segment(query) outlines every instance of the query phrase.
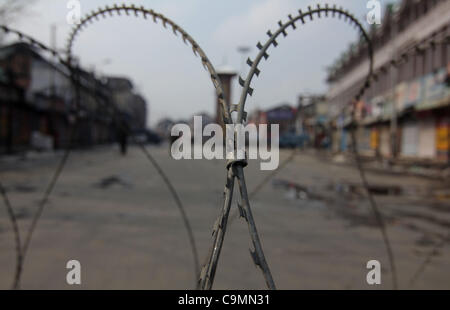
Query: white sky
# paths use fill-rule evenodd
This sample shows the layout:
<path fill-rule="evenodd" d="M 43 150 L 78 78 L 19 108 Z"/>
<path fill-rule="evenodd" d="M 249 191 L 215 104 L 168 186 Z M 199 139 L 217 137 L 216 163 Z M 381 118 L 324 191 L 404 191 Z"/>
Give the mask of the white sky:
<path fill-rule="evenodd" d="M 80 57 L 83 65 L 89 69 L 94 65 L 98 73 L 128 76 L 133 80 L 138 89 L 149 102 L 149 124 L 153 127 L 158 119 L 168 116 L 176 119 L 189 117 L 202 111 L 215 114 L 214 90 L 208 74 L 192 51 L 182 40 L 160 24 L 155 25 L 151 20 L 137 19 L 131 15 L 106 19 L 95 23 L 82 32 L 75 43 L 75 54 Z M 308 5 L 316 5 L 317 1 L 303 0 L 134 0 L 118 2 L 132 3 L 152 9 L 165 15 L 182 27 L 199 43 L 216 68 L 225 62 L 241 72 L 242 66 L 241 56 L 236 48 L 243 45 L 253 47 L 249 55 L 253 60 L 257 53 L 256 43 L 260 40 L 263 44 L 267 39 L 266 30 L 276 30 L 278 21 L 286 21 L 288 14 L 297 15 L 298 9 L 306 10 Z M 247 101 L 246 110 L 251 111 L 256 107 L 265 109 L 282 102 L 296 104 L 298 93 L 326 91 L 325 68 L 334 62 L 352 41 L 356 40 L 356 31 L 347 24 L 336 20 L 323 18 L 319 21 L 307 24 L 289 32 L 289 36 L 278 40 L 279 46 L 269 52 L 270 58 L 260 64 L 261 76 L 253 80 L 254 96 Z M 67 0 L 38 0 L 29 6 L 26 14 L 12 26 L 50 45 L 50 24 L 57 24 L 57 48 L 64 48 L 71 26 L 66 23 Z M 367 24 L 365 17 L 368 11 L 365 0 L 329 0 L 329 5 L 337 4 L 344 7 Z M 81 0 L 82 16 L 101 6 L 113 5 L 116 1 L 98 0 Z M 237 103 L 240 87 L 235 80 L 232 102 Z M 110 64 L 105 64 L 105 59 L 110 59 Z M 245 66 L 244 78 L 249 67 Z"/>

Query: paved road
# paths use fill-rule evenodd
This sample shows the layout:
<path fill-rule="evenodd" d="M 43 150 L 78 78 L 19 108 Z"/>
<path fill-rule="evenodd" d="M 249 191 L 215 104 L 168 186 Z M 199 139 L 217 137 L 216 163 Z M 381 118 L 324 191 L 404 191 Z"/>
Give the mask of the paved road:
<path fill-rule="evenodd" d="M 30 248 L 25 267 L 22 287 L 28 289 L 182 289 L 194 287 L 193 261 L 186 233 L 177 209 L 164 184 L 138 148 L 131 148 L 127 157 L 121 157 L 115 147 L 104 147 L 91 151 L 78 151 L 73 154 L 57 186 L 39 225 Z M 391 288 L 390 270 L 381 235 L 369 206 L 359 187 L 358 173 L 353 167 L 331 163 L 314 154 L 300 154 L 275 177 L 251 202 L 267 259 L 279 289 L 362 289 Z M 428 289 L 450 289 L 450 241 L 442 242 L 450 231 L 450 203 L 447 184 L 413 177 L 369 174 L 369 182 L 383 187 L 374 189 L 378 193 L 376 199 L 387 219 L 389 235 L 394 249 L 401 288 Z M 211 241 L 212 227 L 220 208 L 225 178 L 224 162 L 220 161 L 176 161 L 168 158 L 167 147 L 149 148 L 170 177 L 183 200 L 194 230 L 201 261 L 206 257 Z M 60 155 L 34 156 L 26 160 L 0 158 L 0 178 L 5 184 L 19 218 L 22 231 L 26 228 Z M 250 244 L 246 223 L 238 218 L 228 229 L 214 288 L 219 289 L 264 289 L 264 281 L 258 269 L 253 265 L 248 251 Z M 14 246 L 11 228 L 1 202 L 0 215 L 0 288 L 7 289 L 12 281 L 14 265 Z M 73 259 L 80 260 L 82 268 L 82 286 L 75 287 L 66 284 L 66 262 Z M 382 263 L 382 285 L 374 287 L 366 284 L 366 262 L 375 259 Z M 249 189 L 254 188 L 268 173 L 259 171 L 259 164 L 252 161 L 246 171 Z M 412 286 L 410 280 L 421 263 L 434 250 L 430 262 Z"/>

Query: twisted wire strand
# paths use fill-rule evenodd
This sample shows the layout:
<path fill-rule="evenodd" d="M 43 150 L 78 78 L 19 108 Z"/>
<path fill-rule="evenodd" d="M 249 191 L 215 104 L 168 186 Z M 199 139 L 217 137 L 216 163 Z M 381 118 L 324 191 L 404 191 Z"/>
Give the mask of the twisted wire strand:
<path fill-rule="evenodd" d="M 48 185 L 47 186 L 42 199 L 40 201 L 37 210 L 33 216 L 31 223 L 25 235 L 25 239 L 21 251 L 21 267 L 17 269 L 14 277 L 13 288 L 17 290 L 20 286 L 20 283 L 23 272 L 26 255 L 30 246 L 34 232 L 47 204 L 52 193 L 66 165 L 71 153 L 73 141 L 77 128 L 78 120 L 76 116 L 74 123 L 70 123 L 68 142 L 68 145 L 63 154 Z M 71 82 L 75 90 L 75 110 L 78 111 L 80 104 L 80 86 L 79 75 L 75 73 L 75 67 L 69 66 Z M 70 62 L 66 63 L 70 65 Z"/>
<path fill-rule="evenodd" d="M 250 59 L 247 60 L 247 64 L 251 66 L 253 70 L 253 73 L 250 82 L 254 75 L 260 76 L 260 71 L 257 67 L 262 58 L 266 59 L 269 57 L 267 53 L 268 48 L 272 45 L 276 47 L 278 44 L 275 38 L 281 34 L 283 34 L 286 38 L 287 34 L 286 30 L 290 25 L 295 31 L 296 27 L 295 23 L 298 19 L 302 20 L 302 24 L 306 23 L 305 18 L 312 15 L 315 11 L 320 18 L 321 16 L 319 11 L 325 12 L 325 17 L 328 17 L 328 13 L 332 13 L 334 18 L 336 13 L 339 14 L 339 19 L 343 15 L 351 20 L 349 21 L 360 29 L 366 40 L 370 45 L 370 40 L 368 36 L 359 21 L 347 12 L 335 7 L 331 8 L 325 7 L 322 10 L 318 4 L 318 8 L 314 10 L 309 9 L 303 16 L 298 16 L 295 20 L 290 14 L 289 19 L 292 24 L 287 24 L 283 28 L 283 24 L 280 20 L 279 25 L 282 27 L 272 37 L 267 44 L 263 48 L 259 42 L 257 46 L 261 51 L 260 53 L 261 57 L 257 57 L 258 60 L 254 62 Z M 270 180 L 279 173 L 282 168 L 283 168 L 294 159 L 297 149 L 295 149 L 287 159 L 275 170 L 269 175 L 259 184 L 255 188 L 250 194 L 250 198 L 254 197 Z M 359 91 L 357 96 L 361 97 L 369 86 L 374 73 L 369 73 L 366 77 L 366 81 Z M 244 83 L 244 85 L 248 85 L 249 91 L 243 91 L 242 96 L 246 94 L 252 95 L 253 91 L 250 87 L 250 83 Z M 246 99 L 240 101 L 244 103 Z M 373 64 L 369 65 L 372 69 Z M 369 60 L 373 63 L 373 60 Z"/>
<path fill-rule="evenodd" d="M 216 72 L 214 67 L 211 63 L 203 50 L 199 45 L 185 30 L 170 19 L 152 10 L 125 4 L 120 6 L 116 4 L 112 7 L 99 8 L 97 11 L 93 11 L 81 20 L 79 24 L 73 28 L 68 40 L 66 50 L 69 61 L 72 59 L 74 43 L 79 33 L 90 24 L 103 18 L 114 16 L 114 12 L 118 17 L 124 12 L 127 16 L 132 12 L 137 17 L 141 16 L 146 19 L 150 16 L 156 24 L 159 19 L 165 28 L 169 25 L 176 36 L 179 32 L 184 43 L 189 43 L 195 56 L 200 56 L 204 68 L 210 73 L 210 77 L 217 94 L 218 99 L 221 110 L 222 119 L 225 124 L 232 123 L 230 112 L 220 80 Z M 193 233 L 191 227 L 181 200 L 175 190 L 169 179 L 146 148 L 140 142 L 139 144 L 141 149 L 156 169 L 166 184 L 174 199 L 182 217 L 185 226 L 187 231 L 193 254 L 195 266 L 195 271 L 196 277 L 200 277 L 198 254 Z"/>
<path fill-rule="evenodd" d="M 409 282 L 409 287 L 413 287 L 419 278 L 425 271 L 428 265 L 432 262 L 432 258 L 437 254 L 438 254 L 438 249 L 442 248 L 445 244 L 447 242 L 450 240 L 450 232 L 447 236 L 443 237 L 441 241 L 434 246 L 432 250 L 428 253 L 423 261 L 418 267 L 416 271 L 414 273 Z"/>
<path fill-rule="evenodd" d="M 251 200 L 256 197 L 256 196 L 260 191 L 266 184 L 283 170 L 287 165 L 293 161 L 298 153 L 298 149 L 294 149 L 288 157 L 280 164 L 278 168 L 274 170 L 261 181 L 249 194 L 249 199 Z M 239 212 L 238 210 L 234 210 L 234 211 L 231 215 L 229 222 L 230 224 L 234 222 L 239 216 Z"/>
<path fill-rule="evenodd" d="M 57 58 L 60 63 L 65 65 L 66 66 L 68 65 L 64 59 L 63 60 L 62 55 L 63 53 L 54 49 L 49 47 L 43 43 L 26 34 L 22 32 L 5 25 L 0 25 L 0 31 L 4 32 L 6 34 L 12 34 L 16 36 L 20 41 L 27 43 L 32 46 L 48 53 Z"/>
<path fill-rule="evenodd" d="M 144 145 L 140 142 L 138 142 L 138 145 L 148 159 L 152 164 L 166 185 L 175 201 L 180 213 L 185 227 L 187 231 L 191 249 L 192 249 L 194 261 L 195 280 L 196 282 L 200 272 L 199 266 L 200 266 L 198 254 L 195 239 L 191 225 L 182 202 L 175 188 L 168 177 L 164 171 Z"/>
<path fill-rule="evenodd" d="M 58 59 L 62 64 L 70 67 L 72 45 L 76 35 L 84 27 L 86 22 L 92 22 L 92 18 L 98 19 L 99 15 L 104 17 L 107 12 L 110 15 L 116 11 L 119 16 L 121 11 L 125 12 L 128 16 L 129 11 L 133 11 L 137 17 L 140 12 L 145 18 L 150 14 L 155 22 L 160 19 L 165 27 L 168 22 L 176 36 L 177 32 L 182 34 L 183 41 L 187 41 L 191 43 L 194 54 L 200 54 L 201 59 L 203 64 L 210 73 L 214 85 L 218 95 L 224 121 L 227 124 L 231 123 L 230 113 L 224 95 L 220 81 L 213 67 L 204 53 L 190 36 L 174 23 L 160 14 L 156 13 L 151 10 L 146 10 L 142 8 L 137 8 L 132 5 L 124 5 L 119 7 L 101 9 L 85 18 L 82 23 L 76 27 L 69 38 L 68 49 L 68 57 L 69 61 L 67 62 L 60 57 L 59 53 L 38 42 L 32 38 L 10 28 L 5 26 L 0 26 L 0 30 L 13 33 L 31 44 L 51 53 L 55 56 L 58 56 Z M 248 77 L 243 86 L 244 90 L 237 108 L 238 114 L 238 123 L 242 122 L 246 114 L 244 111 L 245 101 L 248 94 L 252 95 L 253 91 L 250 86 L 251 80 L 255 74 L 258 76 L 260 72 L 256 65 L 261 61 L 262 57 L 268 58 L 267 50 L 272 45 L 277 46 L 276 38 L 282 33 L 285 37 L 287 35 L 286 30 L 289 25 L 296 29 L 295 22 L 301 20 L 303 24 L 308 16 L 312 21 L 314 12 L 320 18 L 323 12 L 327 17 L 329 13 L 336 14 L 352 21 L 360 28 L 362 27 L 353 16 L 349 15 L 347 11 L 340 9 L 326 7 L 322 8 L 318 7 L 303 14 L 300 10 L 300 15 L 295 19 L 289 16 L 290 21 L 284 25 L 280 22 L 280 29 L 273 35 L 268 31 L 270 38 L 264 47 L 258 42 L 258 47 L 261 51 L 254 63 L 249 58 L 247 62 L 251 67 Z M 241 199 L 243 194 L 242 189 L 246 194 L 245 181 L 242 166 L 237 169 L 236 165 L 232 165 L 228 168 L 227 179 L 227 184 L 224 193 L 224 207 L 221 215 L 216 223 L 213 235 L 218 236 L 223 240 L 216 243 L 219 247 L 213 247 L 213 253 L 205 266 L 209 268 L 203 268 L 199 283 L 206 278 L 210 289 L 214 279 L 214 275 L 217 264 L 219 258 L 225 232 L 229 211 L 231 205 L 232 191 L 234 184 L 234 179 L 237 175 L 236 170 L 240 171 L 238 179 L 240 181 Z M 53 187 L 67 159 L 69 154 L 63 156 L 62 160 L 51 182 L 51 188 Z M 389 65 L 399 65 L 405 58 L 406 60 L 409 54 L 403 54 L 399 57 L 399 61 L 393 61 Z M 375 211 L 378 209 L 374 200 L 370 199 L 371 193 L 367 190 L 372 207 L 376 213 L 382 219 L 381 213 Z M 366 188 L 367 189 L 368 185 L 361 165 L 357 165 Z M 3 200 L 10 206 L 6 191 L 0 190 Z M 361 97 L 365 90 L 370 85 L 366 84 L 361 92 L 355 98 Z M 441 43 L 437 42 L 437 44 L 448 44 L 449 40 L 448 35 Z M 356 155 L 358 154 L 355 142 L 353 146 Z M 254 221 L 248 225 L 256 228 Z M 260 245 L 259 240 L 255 241 L 253 239 L 255 245 Z M 420 47 L 414 51 L 420 53 Z M 373 79 L 377 78 L 377 74 L 373 74 Z M 246 209 L 251 210 L 247 202 Z M 351 140 L 355 140 L 354 133 Z M 46 191 L 50 195 L 51 189 Z M 251 254 L 257 256 L 262 253 Z M 15 218 L 14 213 L 12 213 L 12 218 Z M 12 221 L 17 224 L 17 219 Z M 366 35 L 364 29 L 362 34 Z M 43 201 L 49 198 L 44 197 Z M 371 68 L 373 65 L 371 58 Z M 20 237 L 15 239 L 20 241 Z M 17 251 L 19 256 L 21 251 Z M 379 70 L 385 70 L 384 67 Z M 244 180 L 244 186 L 241 184 Z M 244 196 L 244 205 L 246 200 Z M 244 80 L 240 79 L 240 82 Z"/>
<path fill-rule="evenodd" d="M 237 176 L 240 194 L 241 194 L 241 204 L 240 208 L 242 216 L 247 221 L 250 234 L 254 249 L 254 251 L 250 250 L 251 256 L 255 265 L 260 268 L 264 276 L 266 282 L 266 286 L 271 290 L 275 290 L 276 288 L 270 269 L 266 261 L 265 257 L 258 233 L 254 219 L 252 213 L 247 192 L 247 188 L 244 175 L 243 166 L 241 165 L 236 165 Z"/>
<path fill-rule="evenodd" d="M 419 54 L 423 54 L 424 50 L 425 50 L 431 47 L 436 47 L 439 45 L 446 45 L 450 44 L 450 35 L 443 35 L 442 38 L 436 39 L 430 39 L 419 43 L 405 50 L 397 57 L 392 59 L 385 64 L 376 69 L 373 70 L 373 73 L 369 80 L 370 84 L 377 81 L 380 74 L 385 73 L 392 68 L 397 68 L 401 65 L 405 63 L 411 57 L 415 56 Z M 337 111 L 336 115 L 331 120 L 335 121 L 340 115 L 353 112 L 347 111 L 354 107 L 350 104 L 351 105 L 345 105 Z M 359 99 L 362 96 L 358 96 Z"/>
<path fill-rule="evenodd" d="M 407 61 L 409 57 L 414 56 L 417 54 L 422 54 L 424 50 L 425 50 L 431 47 L 435 47 L 438 45 L 450 45 L 450 35 L 446 35 L 439 39 L 432 39 L 421 43 L 413 47 L 406 51 L 396 59 L 387 64 L 392 67 L 397 67 L 405 61 Z M 438 249 L 443 247 L 448 240 L 450 240 L 450 234 L 441 240 L 441 242 L 437 243 L 429 253 L 418 267 L 416 271 L 411 278 L 409 282 L 409 286 L 413 287 L 422 274 L 424 273 L 428 265 L 431 264 L 433 256 L 435 255 Z M 381 68 L 380 71 L 387 69 Z"/>
<path fill-rule="evenodd" d="M 65 151 L 52 177 L 50 182 L 47 187 L 43 197 L 40 201 L 36 212 L 33 217 L 30 225 L 25 235 L 24 242 L 22 248 L 22 256 L 20 262 L 20 268 L 17 268 L 14 278 L 13 287 L 15 289 L 19 289 L 20 285 L 21 277 L 23 273 L 23 268 L 28 250 L 32 240 L 32 237 L 36 229 L 37 225 L 48 202 L 51 194 L 68 160 L 71 150 L 70 145 Z M 69 135 L 72 136 L 74 129 L 70 131 L 73 132 Z M 70 141 L 73 139 L 70 136 Z"/>
<path fill-rule="evenodd" d="M 13 281 L 11 289 L 20 289 L 20 278 L 23 271 L 23 267 L 25 256 L 29 243 L 30 236 L 27 234 L 25 238 L 24 248 L 22 248 L 20 233 L 17 217 L 15 216 L 14 209 L 3 186 L 0 186 L 0 193 L 3 198 L 10 221 L 13 227 L 16 247 L 16 268 L 15 268 Z M 47 46 L 41 42 L 22 32 L 11 28 L 5 25 L 0 25 L 0 31 L 17 36 L 19 40 L 43 51 L 51 54 L 58 59 L 59 62 L 67 67 L 68 65 L 61 56 L 61 53 Z M 65 154 L 59 165 L 54 177 L 50 184 L 42 201 L 47 201 L 50 193 L 48 193 L 50 188 L 54 186 L 58 177 L 56 175 L 60 173 L 60 171 L 64 165 L 65 158 L 69 154 Z M 40 218 L 40 212 L 41 206 L 46 204 L 41 202 L 38 208 L 36 215 L 32 220 L 31 229 L 34 230 L 37 223 L 35 220 L 36 216 Z"/>
<path fill-rule="evenodd" d="M 359 99 L 370 86 L 370 82 L 373 72 L 373 52 L 370 38 L 369 37 L 359 21 L 352 15 L 342 9 L 335 6 L 331 9 L 327 4 L 323 9 L 318 4 L 316 9 L 312 9 L 308 6 L 308 11 L 304 13 L 300 10 L 298 17 L 293 17 L 289 15 L 289 21 L 286 23 L 279 21 L 280 28 L 273 34 L 270 30 L 266 33 L 269 37 L 268 41 L 263 46 L 259 41 L 257 46 L 260 51 L 254 61 L 248 58 L 247 63 L 251 68 L 245 81 L 239 76 L 239 83 L 243 88 L 240 99 L 239 104 L 232 109 L 238 111 L 237 123 L 242 123 L 246 116 L 244 109 L 246 100 L 248 95 L 252 96 L 254 91 L 250 86 L 252 79 L 254 75 L 259 76 L 260 72 L 258 65 L 263 58 L 267 60 L 269 56 L 267 52 L 270 46 L 276 47 L 278 43 L 276 40 L 279 35 L 287 36 L 287 28 L 291 27 L 295 30 L 297 21 L 301 20 L 304 25 L 308 17 L 312 21 L 315 13 L 320 19 L 323 13 L 326 18 L 331 13 L 334 18 L 336 14 L 340 20 L 343 16 L 345 21 L 349 20 L 351 24 L 358 28 L 367 42 L 369 51 L 370 64 L 366 82 L 355 97 Z M 382 215 L 378 210 L 376 203 L 368 189 L 368 185 L 362 166 L 358 165 L 363 184 L 367 190 L 372 209 L 375 215 L 382 233 L 391 266 L 392 272 L 396 274 L 394 258 L 387 235 Z M 255 264 L 262 263 L 260 266 L 267 283 L 273 281 L 271 277 L 269 268 L 265 263 L 264 253 L 261 251 L 252 254 Z M 257 231 L 251 213 L 246 214 L 242 211 L 242 207 L 238 205 L 239 210 L 241 214 L 245 214 L 246 219 L 253 231 Z M 210 258 L 204 270 L 215 270 L 218 260 L 218 255 Z M 223 238 L 215 239 L 214 247 L 219 249 L 215 251 L 220 253 L 220 249 L 223 244 Z M 225 206 L 219 218 L 226 224 L 228 217 Z M 212 282 L 214 278 L 214 274 L 204 272 L 203 279 L 207 278 Z M 253 238 L 253 244 L 259 245 L 258 248 L 262 249 L 258 238 Z M 393 287 L 396 288 L 396 277 L 394 274 L 393 279 Z M 226 227 L 219 227 L 217 228 L 225 233 Z M 252 238 L 258 236 L 250 232 Z M 231 196 L 233 194 L 225 191 L 227 195 Z M 243 172 L 240 177 L 245 180 Z M 230 200 L 229 197 L 225 197 L 225 201 Z M 355 149 L 356 154 L 358 149 Z M 234 177 L 231 181 L 234 182 Z"/>
<path fill-rule="evenodd" d="M 232 122 L 230 115 L 230 111 L 225 96 L 221 82 L 214 67 L 210 61 L 206 54 L 196 41 L 181 27 L 173 21 L 165 16 L 150 9 L 147 9 L 142 6 L 137 8 L 134 4 L 129 5 L 125 4 L 119 5 L 115 4 L 113 7 L 106 6 L 93 11 L 82 19 L 79 24 L 75 26 L 70 34 L 67 42 L 66 51 L 69 59 L 71 59 L 73 54 L 73 45 L 80 32 L 90 24 L 103 18 L 112 17 L 116 14 L 120 17 L 122 13 L 129 17 L 131 12 L 136 17 L 142 17 L 147 20 L 150 16 L 155 24 L 159 19 L 165 29 L 169 25 L 176 37 L 179 33 L 185 45 L 189 43 L 195 56 L 199 56 L 204 67 L 209 73 L 212 82 L 216 91 L 221 109 L 221 113 L 224 124 L 231 124 Z"/>
<path fill-rule="evenodd" d="M 373 196 L 368 189 L 369 187 L 366 175 L 362 166 L 362 162 L 358 151 L 357 141 L 355 133 L 357 121 L 355 116 L 356 108 L 354 105 L 343 106 L 342 111 L 337 115 L 344 113 L 347 108 L 353 108 L 352 115 L 352 122 L 351 126 L 354 127 L 351 133 L 351 138 L 352 148 L 356 163 L 365 189 L 377 221 L 382 228 L 381 230 L 383 239 L 387 249 L 392 271 L 393 283 L 394 290 L 398 288 L 398 281 L 393 250 L 386 230 L 386 226 L 382 214 L 377 206 Z M 401 65 L 411 57 L 423 53 L 423 51 L 431 47 L 435 47 L 439 45 L 450 44 L 450 35 L 441 35 L 443 38 L 430 39 L 413 46 L 401 53 L 398 57 L 391 60 L 386 65 L 381 67 L 372 74 L 371 81 L 376 81 L 379 74 L 386 72 L 390 68 L 396 68 Z M 409 282 L 409 286 L 412 287 L 431 262 L 434 254 L 437 250 L 445 244 L 446 240 L 450 239 L 450 234 L 449 237 L 445 238 L 433 248 L 420 265 L 412 277 Z M 359 100 L 360 98 L 356 96 L 355 100 Z"/>
<path fill-rule="evenodd" d="M 69 38 L 67 49 L 67 61 L 62 58 L 58 52 L 37 41 L 29 36 L 5 26 L 0 26 L 0 30 L 13 33 L 19 36 L 19 38 L 58 57 L 59 62 L 69 68 L 73 79 L 72 66 L 71 67 L 72 58 L 72 47 L 76 36 L 83 27 L 94 18 L 98 20 L 99 15 L 105 18 L 105 13 L 109 13 L 111 17 L 115 11 L 119 16 L 122 10 L 128 15 L 129 10 L 134 11 L 137 17 L 140 12 L 144 18 L 151 14 L 155 23 L 159 18 L 162 22 L 165 28 L 168 23 L 172 28 L 174 34 L 181 33 L 183 41 L 191 44 L 194 54 L 199 55 L 204 66 L 211 74 L 211 79 L 216 90 L 222 110 L 222 115 L 224 123 L 230 123 L 229 110 L 227 107 L 221 83 L 215 70 L 204 52 L 188 33 L 172 21 L 161 14 L 156 13 L 152 10 L 147 10 L 142 7 L 138 9 L 132 5 L 123 5 L 119 8 L 116 4 L 113 8 L 100 9 L 84 18 L 81 23 L 74 28 Z M 195 272 L 198 276 L 198 256 L 192 231 L 181 201 L 170 181 L 156 161 L 149 153 L 141 143 L 138 143 L 146 156 L 159 173 L 168 187 L 181 213 L 185 225 L 188 232 L 189 238 L 193 253 L 195 265 Z M 31 226 L 26 238 L 24 249 L 26 253 L 32 238 L 33 233 L 42 214 L 45 206 L 52 191 L 66 163 L 71 151 L 69 147 L 66 151 L 45 193 L 44 198 L 41 202 L 37 212 L 33 218 Z M 18 287 L 19 285 L 22 272 L 23 259 L 17 258 L 19 268 L 16 273 L 13 287 Z M 7 199 L 6 192 L 1 195 Z M 79 83 L 74 83 L 78 87 Z"/>
<path fill-rule="evenodd" d="M 214 224 L 212 236 L 213 236 L 213 244 L 209 251 L 199 277 L 197 289 L 207 290 L 211 290 L 213 285 L 216 271 L 227 227 L 228 215 L 230 211 L 232 200 L 232 196 L 234 189 L 234 178 L 236 174 L 235 169 L 232 167 L 227 170 L 227 178 L 223 196 L 223 207 L 219 216 Z"/>
<path fill-rule="evenodd" d="M 355 135 L 356 125 L 351 131 L 352 148 L 356 163 L 360 176 L 363 186 L 365 190 L 377 222 L 380 228 L 390 264 L 392 277 L 392 285 L 394 290 L 398 289 L 397 271 L 396 269 L 395 258 L 387 230 L 383 214 L 380 211 L 376 202 L 369 188 L 369 185 L 365 171 L 362 165 L 360 156 L 358 151 L 357 140 Z"/>
<path fill-rule="evenodd" d="M 248 64 L 251 65 L 251 69 L 245 82 L 240 77 L 240 84 L 244 87 L 238 109 L 238 121 L 242 119 L 246 99 L 249 94 L 252 95 L 253 91 L 250 86 L 251 80 L 255 74 L 259 76 L 259 70 L 257 67 L 262 58 L 268 59 L 267 51 L 272 44 L 275 48 L 278 44 L 276 38 L 282 34 L 287 37 L 286 29 L 291 26 L 295 29 L 295 22 L 300 19 L 305 24 L 305 18 L 309 17 L 312 22 L 314 13 L 320 18 L 323 12 L 327 18 L 329 12 L 331 12 L 333 17 L 337 14 L 339 19 L 344 16 L 345 21 L 349 20 L 349 22 L 357 28 L 366 41 L 369 54 L 369 72 L 366 78 L 366 81 L 355 96 L 355 100 L 359 100 L 370 86 L 370 82 L 373 75 L 374 60 L 372 43 L 367 33 L 359 21 L 352 15 L 342 9 L 337 9 L 336 7 L 330 8 L 326 5 L 324 9 L 318 4 L 316 9 L 312 9 L 308 6 L 308 12 L 303 14 L 300 10 L 300 15 L 296 18 L 289 17 L 290 21 L 285 24 L 279 22 L 280 28 L 273 35 L 270 30 L 267 32 L 269 39 L 263 47 L 259 42 L 257 47 L 261 50 L 254 62 L 249 59 Z M 363 168 L 361 164 L 357 146 L 356 138 L 352 130 L 352 136 L 353 150 L 362 183 L 366 191 L 373 212 L 375 216 L 381 232 L 388 256 L 389 261 L 391 268 L 393 289 L 397 289 L 397 275 L 394 255 L 387 232 L 384 218 L 378 207 L 374 198 L 369 189 L 369 185 Z"/>
<path fill-rule="evenodd" d="M 15 274 L 20 273 L 22 266 L 22 258 L 21 243 L 20 230 L 17 218 L 14 211 L 7 194 L 5 188 L 0 181 L 0 193 L 3 199 L 9 219 L 11 223 L 13 230 L 15 246 L 16 259 L 15 260 Z M 15 288 L 14 284 L 11 288 Z"/>

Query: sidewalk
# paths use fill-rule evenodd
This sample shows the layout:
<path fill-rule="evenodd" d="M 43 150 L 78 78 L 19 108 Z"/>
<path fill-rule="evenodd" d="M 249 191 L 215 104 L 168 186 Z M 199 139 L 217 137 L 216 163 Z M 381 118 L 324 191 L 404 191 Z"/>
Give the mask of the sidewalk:
<path fill-rule="evenodd" d="M 370 172 L 397 175 L 405 175 L 429 178 L 435 180 L 443 180 L 447 182 L 450 181 L 450 166 L 443 164 L 433 164 L 408 160 L 398 160 L 395 164 L 386 159 L 381 161 L 376 159 L 372 156 L 360 155 L 364 169 Z M 337 165 L 349 165 L 347 166 L 355 165 L 355 161 L 353 155 L 349 153 L 332 154 L 332 152 L 309 149 L 301 152 L 316 156 L 321 159 Z"/>
<path fill-rule="evenodd" d="M 10 155 L 0 155 L 0 171 L 4 172 L 13 170 L 18 169 L 24 169 L 29 168 L 30 165 L 45 165 L 50 163 L 54 163 L 64 155 L 65 151 L 63 148 L 59 150 L 47 151 L 28 151 L 17 153 Z M 86 149 L 75 148 L 71 150 L 71 154 L 77 154 L 86 152 L 99 151 L 109 149 L 116 147 L 116 144 L 109 144 L 105 145 L 99 145 Z"/>

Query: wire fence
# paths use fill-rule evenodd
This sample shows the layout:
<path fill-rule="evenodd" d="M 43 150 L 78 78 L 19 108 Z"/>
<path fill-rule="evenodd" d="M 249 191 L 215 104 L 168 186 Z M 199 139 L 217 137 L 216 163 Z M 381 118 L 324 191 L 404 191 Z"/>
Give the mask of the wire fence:
<path fill-rule="evenodd" d="M 63 65 L 69 70 L 71 83 L 78 95 L 82 86 L 79 79 L 79 71 L 74 60 L 73 49 L 76 39 L 82 31 L 95 22 L 105 18 L 117 16 L 132 16 L 151 20 L 157 24 L 159 20 L 164 28 L 170 27 L 174 35 L 180 35 L 182 40 L 191 47 L 194 54 L 200 57 L 203 66 L 209 72 L 211 80 L 216 91 L 221 110 L 223 124 L 233 124 L 230 112 L 237 112 L 236 124 L 244 124 L 246 120 L 245 104 L 248 96 L 254 93 L 251 83 L 253 78 L 260 75 L 260 62 L 269 58 L 270 47 L 277 47 L 280 36 L 287 37 L 289 30 L 295 30 L 305 23 L 329 17 L 341 19 L 357 29 L 364 39 L 368 53 L 369 65 L 366 81 L 354 97 L 355 102 L 360 100 L 373 81 L 377 79 L 377 74 L 389 68 L 383 67 L 374 72 L 374 57 L 371 39 L 362 25 L 353 15 L 341 8 L 326 6 L 308 7 L 307 11 L 300 10 L 296 16 L 289 15 L 286 22 L 279 21 L 277 31 L 267 31 L 268 39 L 265 44 L 257 43 L 258 53 L 255 60 L 246 59 L 250 69 L 245 80 L 239 76 L 239 83 L 242 87 L 239 103 L 229 106 L 222 85 L 214 67 L 197 42 L 182 28 L 170 19 L 161 14 L 149 9 L 124 4 L 101 8 L 89 14 L 81 20 L 80 24 L 74 27 L 68 38 L 66 50 L 61 54 L 22 32 L 0 25 L 0 31 L 13 34 L 23 41 L 53 55 Z M 253 247 L 250 252 L 253 262 L 261 270 L 268 289 L 277 289 L 266 260 L 249 201 L 280 171 L 292 161 L 298 153 L 297 149 L 273 172 L 269 175 L 249 194 L 247 190 L 244 169 L 247 165 L 247 160 L 234 159 L 226 161 L 227 175 L 222 208 L 213 228 L 212 245 L 203 265 L 200 270 L 197 247 L 190 223 L 183 202 L 169 178 L 162 168 L 144 145 L 137 141 L 141 150 L 163 180 L 175 202 L 187 232 L 194 263 L 195 284 L 198 289 L 212 289 L 229 220 L 235 183 L 236 179 L 240 196 L 236 211 L 231 215 L 230 222 L 239 216 L 246 220 Z M 50 196 L 62 173 L 70 155 L 72 147 L 69 143 L 40 202 L 22 242 L 18 221 L 3 184 L 0 181 L 0 193 L 13 229 L 16 252 L 16 265 L 12 288 L 19 289 L 24 267 L 25 259 L 34 233 Z M 369 188 L 369 184 L 358 151 L 357 140 L 355 134 L 357 127 L 354 102 L 350 102 L 344 106 L 342 113 L 349 109 L 352 116 L 351 135 L 353 156 L 366 194 L 382 235 L 389 261 L 393 288 L 399 288 L 394 254 L 383 216 Z M 387 64 L 391 66 L 398 66 L 414 53 L 421 53 L 425 45 L 449 44 L 449 36 L 424 42 L 405 52 Z M 432 256 L 428 256 L 420 266 L 410 283 L 415 281 L 429 263 Z M 77 125 L 76 121 L 71 124 L 71 141 Z M 75 111 L 79 110 L 80 96 L 76 95 Z M 113 113 L 118 113 L 116 108 Z"/>

